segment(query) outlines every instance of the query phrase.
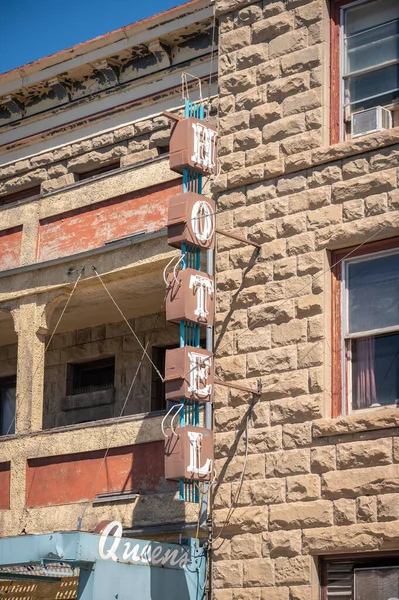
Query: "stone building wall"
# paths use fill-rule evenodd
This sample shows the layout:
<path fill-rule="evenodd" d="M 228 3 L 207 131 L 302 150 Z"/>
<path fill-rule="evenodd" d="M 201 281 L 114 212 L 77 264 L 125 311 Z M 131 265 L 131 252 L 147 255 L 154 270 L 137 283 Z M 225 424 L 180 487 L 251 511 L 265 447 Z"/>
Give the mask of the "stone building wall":
<path fill-rule="evenodd" d="M 44 409 L 43 428 L 47 429 L 56 426 L 69 425 L 72 419 L 79 422 L 96 420 L 106 418 L 119 417 L 131 384 L 140 363 L 140 370 L 123 412 L 123 416 L 151 412 L 151 400 L 152 368 L 148 359 L 142 360 L 142 350 L 125 322 L 116 322 L 54 335 L 45 357 L 44 388 Z M 86 407 L 79 410 L 65 410 L 64 400 L 67 394 L 67 365 L 115 356 L 115 389 L 112 403 L 97 404 L 94 391 L 91 400 L 87 398 Z M 148 353 L 151 358 L 153 347 L 165 346 L 178 344 L 178 332 L 176 326 L 165 323 L 165 313 L 129 320 L 130 324 L 144 348 L 148 346 Z"/>
<path fill-rule="evenodd" d="M 217 11 L 220 21 L 220 126 L 223 173 L 218 180 L 218 227 L 248 236 L 262 245 L 258 259 L 252 247 L 218 236 L 217 285 L 216 369 L 220 378 L 256 388 L 258 378 L 262 380 L 262 395 L 253 407 L 251 394 L 218 388 L 215 409 L 217 483 L 214 496 L 214 536 L 224 527 L 220 539 L 214 543 L 212 580 L 214 600 L 317 600 L 320 596 L 320 557 L 345 553 L 399 551 L 399 411 L 389 408 L 332 419 L 331 407 L 333 354 L 331 344 L 331 251 L 395 237 L 399 232 L 399 128 L 330 146 L 328 103 L 328 2 L 299 0 L 253 3 L 237 0 L 218 0 Z M 245 454 L 246 425 L 248 429 L 248 458 Z M 245 477 L 240 491 L 240 479 L 245 465 Z"/>

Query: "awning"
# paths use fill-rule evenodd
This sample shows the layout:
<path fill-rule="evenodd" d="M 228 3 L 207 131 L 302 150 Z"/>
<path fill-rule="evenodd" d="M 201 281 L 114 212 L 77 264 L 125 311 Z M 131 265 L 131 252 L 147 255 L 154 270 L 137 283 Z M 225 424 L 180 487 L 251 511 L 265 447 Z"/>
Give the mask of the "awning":
<path fill-rule="evenodd" d="M 206 553 L 197 540 L 191 540 L 188 545 L 170 544 L 122 537 L 122 526 L 115 521 L 100 534 L 73 532 L 20 536 L 0 539 L 0 586 L 12 582 L 45 584 L 46 589 L 54 585 L 54 598 L 75 598 L 79 600 L 177 600 L 203 600 L 205 585 Z M 56 595 L 55 588 L 59 590 L 60 584 L 78 580 L 77 591 L 68 596 Z M 43 598 L 42 594 L 35 596 L 33 586 L 29 595 L 17 597 Z M 11 588 L 6 597 L 13 598 Z M 52 598 L 51 592 L 46 592 L 46 598 Z M 77 583 L 73 587 L 68 585 L 70 594 Z"/>

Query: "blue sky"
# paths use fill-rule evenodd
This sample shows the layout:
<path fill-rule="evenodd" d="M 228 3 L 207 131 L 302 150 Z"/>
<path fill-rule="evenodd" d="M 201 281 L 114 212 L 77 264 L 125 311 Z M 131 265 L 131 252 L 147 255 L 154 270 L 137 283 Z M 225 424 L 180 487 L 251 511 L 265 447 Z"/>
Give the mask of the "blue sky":
<path fill-rule="evenodd" d="M 0 24 L 0 73 L 4 72 L 74 45 L 183 3 L 184 0 L 118 0 L 0 0 L 1 11 Z"/>

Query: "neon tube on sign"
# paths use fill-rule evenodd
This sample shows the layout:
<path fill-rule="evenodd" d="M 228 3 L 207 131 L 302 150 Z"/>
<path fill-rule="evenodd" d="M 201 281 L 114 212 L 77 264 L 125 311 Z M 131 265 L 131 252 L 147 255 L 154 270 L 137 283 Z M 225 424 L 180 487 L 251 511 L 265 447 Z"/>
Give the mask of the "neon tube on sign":
<path fill-rule="evenodd" d="M 139 543 L 133 544 L 122 537 L 123 531 L 122 524 L 117 521 L 113 521 L 106 526 L 100 537 L 98 549 L 100 557 L 104 560 L 111 560 L 117 562 L 129 561 L 140 565 L 159 566 L 166 567 L 185 568 L 190 561 L 190 554 L 188 550 L 184 548 L 173 549 L 169 548 L 165 549 L 164 545 L 158 544 L 153 542 L 143 545 Z"/>

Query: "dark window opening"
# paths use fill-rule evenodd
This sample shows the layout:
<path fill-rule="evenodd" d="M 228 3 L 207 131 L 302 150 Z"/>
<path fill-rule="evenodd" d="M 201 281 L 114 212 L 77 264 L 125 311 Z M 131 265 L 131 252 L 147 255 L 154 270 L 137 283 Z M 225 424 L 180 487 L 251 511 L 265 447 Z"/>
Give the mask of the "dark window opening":
<path fill-rule="evenodd" d="M 67 391 L 67 395 L 75 395 L 112 388 L 114 386 L 115 374 L 115 357 L 110 357 L 81 363 L 68 364 Z"/>
<path fill-rule="evenodd" d="M 3 206 L 12 203 L 40 195 L 40 185 L 36 186 L 17 191 L 0 197 L 0 206 Z"/>
<path fill-rule="evenodd" d="M 324 560 L 323 600 L 396 600 L 399 596 L 399 555 L 390 555 L 375 557 L 359 557 L 347 559 L 342 558 L 335 560 Z"/>
<path fill-rule="evenodd" d="M 120 160 L 113 162 L 103 166 L 83 172 L 77 173 L 77 177 L 79 181 L 87 179 L 101 174 L 116 170 L 120 168 Z"/>
<path fill-rule="evenodd" d="M 16 433 L 15 432 L 16 402 L 16 376 L 3 378 L 0 379 L 0 436 L 8 435 Z"/>
<path fill-rule="evenodd" d="M 169 154 L 169 145 L 165 145 L 167 146 L 157 146 L 157 149 L 158 155 L 164 155 Z"/>

